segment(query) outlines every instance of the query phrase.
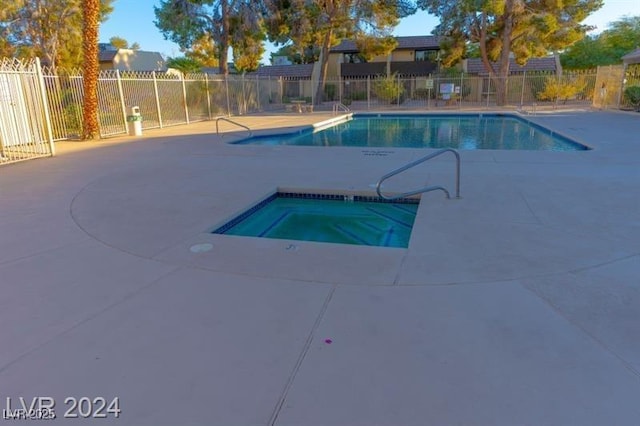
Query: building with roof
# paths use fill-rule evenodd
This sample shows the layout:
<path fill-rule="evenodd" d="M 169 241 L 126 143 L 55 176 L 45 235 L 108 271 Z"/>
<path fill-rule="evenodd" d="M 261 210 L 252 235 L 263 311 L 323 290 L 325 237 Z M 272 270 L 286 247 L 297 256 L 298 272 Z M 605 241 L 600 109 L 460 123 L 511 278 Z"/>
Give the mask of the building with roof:
<path fill-rule="evenodd" d="M 637 49 L 625 55 L 621 58 L 623 60 L 623 64 L 626 66 L 636 64 L 640 64 L 640 48 L 637 48 Z"/>
<path fill-rule="evenodd" d="M 368 61 L 362 57 L 354 40 L 345 40 L 331 49 L 328 60 L 327 81 L 341 81 L 338 88 L 335 87 L 326 93 L 329 100 L 334 100 L 334 95 L 330 91 L 344 93 L 352 89 L 347 90 L 346 86 L 359 79 L 373 78 L 389 73 L 397 73 L 400 77 L 412 79 L 408 91 L 412 93 L 419 87 L 426 87 L 426 80 L 432 75 L 437 74 L 439 70 L 440 48 L 441 38 L 437 36 L 412 36 L 408 37 L 397 37 L 397 46 L 390 54 L 377 56 Z M 305 97 L 310 98 L 315 95 L 314 87 L 316 87 L 320 77 L 320 62 L 312 64 L 263 66 L 251 74 L 263 77 L 276 78 L 281 81 L 279 90 L 285 98 Z M 459 71 L 485 78 L 477 80 L 472 91 L 480 99 L 483 94 L 491 93 L 491 83 L 488 78 L 489 72 L 479 57 L 463 60 L 458 67 Z M 560 62 L 554 57 L 543 58 L 532 58 L 523 65 L 518 65 L 513 58 L 510 64 L 510 74 L 520 74 L 530 72 L 560 72 Z M 335 82 L 328 85 L 335 86 Z"/>
<path fill-rule="evenodd" d="M 398 46 L 388 55 L 381 55 L 367 61 L 361 56 L 355 41 L 351 40 L 344 40 L 339 44 L 331 48 L 328 61 L 328 70 L 327 77 L 331 80 L 373 77 L 385 74 L 389 71 L 404 77 L 414 77 L 427 76 L 437 72 L 439 57 L 441 38 L 437 36 L 404 36 L 396 38 Z M 301 65 L 276 65 L 260 67 L 254 74 L 264 77 L 279 77 L 289 80 L 311 79 L 314 72 L 314 65 L 319 66 L 319 64 L 305 64 Z M 531 58 L 525 65 L 519 65 L 511 58 L 510 73 L 515 74 L 526 72 L 555 72 L 559 70 L 559 64 L 553 56 L 542 58 Z M 461 65 L 461 71 L 476 75 L 485 76 L 489 74 L 480 58 L 472 58 L 463 61 Z"/>
<path fill-rule="evenodd" d="M 397 46 L 390 54 L 377 56 L 368 61 L 363 59 L 354 40 L 345 40 L 330 49 L 328 74 L 330 77 L 357 78 L 386 74 L 388 69 L 391 73 L 397 73 L 403 76 L 425 76 L 433 73 L 437 70 L 441 38 L 437 36 L 396 36 Z"/>
<path fill-rule="evenodd" d="M 622 73 L 622 88 L 621 86 L 622 95 L 620 96 L 623 107 L 632 108 L 638 110 L 639 106 L 629 98 L 628 94 L 625 92 L 627 88 L 635 86 L 640 86 L 640 48 L 638 48 L 633 51 L 621 57 L 623 62 Z"/>
<path fill-rule="evenodd" d="M 404 76 L 425 76 L 431 74 L 436 70 L 440 39 L 436 36 L 409 36 L 405 37 L 395 37 L 398 43 L 395 49 L 388 55 L 380 55 L 368 61 L 363 59 L 354 40 L 344 40 L 339 44 L 331 48 L 328 61 L 328 79 L 372 77 L 387 73 L 387 63 L 389 63 L 391 72 L 396 72 Z M 263 77 L 279 77 L 289 80 L 310 79 L 314 72 L 314 66 L 319 67 L 320 63 L 310 64 L 279 65 L 263 66 L 251 74 Z"/>
<path fill-rule="evenodd" d="M 152 71 L 167 71 L 166 62 L 160 53 L 156 52 L 127 49 L 116 49 L 104 48 L 99 51 L 99 62 L 101 70 L 112 70 L 145 72 Z"/>

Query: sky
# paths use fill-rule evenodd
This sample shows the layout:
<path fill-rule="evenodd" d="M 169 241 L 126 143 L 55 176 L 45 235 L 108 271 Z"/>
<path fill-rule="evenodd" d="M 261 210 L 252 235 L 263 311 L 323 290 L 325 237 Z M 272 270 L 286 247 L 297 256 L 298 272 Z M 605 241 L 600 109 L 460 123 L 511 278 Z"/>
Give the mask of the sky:
<path fill-rule="evenodd" d="M 176 44 L 166 40 L 155 25 L 154 5 L 158 5 L 160 1 L 138 0 L 115 0 L 113 4 L 114 10 L 107 21 L 101 25 L 100 34 L 100 42 L 106 42 L 114 35 L 125 39 L 131 44 L 135 42 L 139 43 L 142 50 L 160 52 L 165 58 L 170 57 L 183 56 Z M 583 23 L 597 27 L 594 33 L 598 33 L 606 29 L 608 24 L 625 16 L 640 16 L 640 0 L 604 0 L 604 6 L 598 11 L 589 16 Z M 438 22 L 438 18 L 421 11 L 413 15 L 403 19 L 393 33 L 398 36 L 429 35 Z M 272 45 L 268 45 L 262 63 L 269 64 L 269 53 L 278 49 Z"/>

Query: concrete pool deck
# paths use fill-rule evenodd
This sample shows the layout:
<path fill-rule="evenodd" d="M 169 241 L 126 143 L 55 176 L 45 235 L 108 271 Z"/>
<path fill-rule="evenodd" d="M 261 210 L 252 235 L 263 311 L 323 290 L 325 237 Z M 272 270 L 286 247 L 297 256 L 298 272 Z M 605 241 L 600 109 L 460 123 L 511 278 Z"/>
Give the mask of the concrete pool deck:
<path fill-rule="evenodd" d="M 141 138 L 117 138 L 94 143 L 65 142 L 57 144 L 60 156 L 0 167 L 0 409 L 8 397 L 19 408 L 19 398 L 50 397 L 55 399 L 57 420 L 46 424 L 355 426 L 456 425 L 638 425 L 640 411 L 640 115 L 616 112 L 568 111 L 530 116 L 531 120 L 595 147 L 584 152 L 462 151 L 462 200 L 445 200 L 441 193 L 423 194 L 408 250 L 213 235 L 207 232 L 276 189 L 370 194 L 379 176 L 425 154 L 424 149 L 386 149 L 242 146 L 225 143 L 245 134 L 222 122 L 223 136 L 217 136 L 212 121 L 148 132 Z M 428 183 L 453 187 L 453 158 L 442 157 L 389 181 L 387 189 L 400 191 Z M 65 419 L 65 397 L 120 399 L 120 418 Z M 234 119 L 257 130 L 308 125 L 330 117 L 326 113 L 239 116 Z"/>

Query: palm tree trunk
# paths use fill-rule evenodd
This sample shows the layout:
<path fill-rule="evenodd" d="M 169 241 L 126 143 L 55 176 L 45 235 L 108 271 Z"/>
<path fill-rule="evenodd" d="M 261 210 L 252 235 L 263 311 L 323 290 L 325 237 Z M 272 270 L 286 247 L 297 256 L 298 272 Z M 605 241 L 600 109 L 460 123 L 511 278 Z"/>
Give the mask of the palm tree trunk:
<path fill-rule="evenodd" d="M 83 112 L 83 139 L 87 140 L 91 140 L 99 138 L 98 106 L 98 77 L 99 69 L 98 46 L 98 40 L 100 9 L 100 0 L 83 0 L 83 51 L 84 55 L 83 72 L 83 87 L 84 91 Z"/>

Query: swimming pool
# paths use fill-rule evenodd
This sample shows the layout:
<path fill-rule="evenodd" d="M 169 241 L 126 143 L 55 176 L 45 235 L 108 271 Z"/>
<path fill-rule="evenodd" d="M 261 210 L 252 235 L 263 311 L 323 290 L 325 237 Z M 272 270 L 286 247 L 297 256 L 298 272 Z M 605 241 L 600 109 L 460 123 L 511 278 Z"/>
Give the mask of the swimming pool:
<path fill-rule="evenodd" d="M 391 202 L 379 198 L 329 194 L 312 194 L 276 193 L 211 232 L 216 234 L 335 243 L 387 247 L 408 247 L 409 240 L 418 206 L 419 199 L 407 199 Z"/>
<path fill-rule="evenodd" d="M 376 114 L 355 114 L 352 118 L 321 129 L 310 129 L 295 133 L 259 136 L 235 142 L 239 144 L 317 146 L 335 147 L 339 146 L 383 148 L 451 148 L 463 150 L 479 150 L 483 149 L 516 150 L 582 151 L 590 148 L 515 115 L 503 114 L 440 114 L 436 115 L 418 114 L 386 115 Z"/>

